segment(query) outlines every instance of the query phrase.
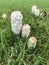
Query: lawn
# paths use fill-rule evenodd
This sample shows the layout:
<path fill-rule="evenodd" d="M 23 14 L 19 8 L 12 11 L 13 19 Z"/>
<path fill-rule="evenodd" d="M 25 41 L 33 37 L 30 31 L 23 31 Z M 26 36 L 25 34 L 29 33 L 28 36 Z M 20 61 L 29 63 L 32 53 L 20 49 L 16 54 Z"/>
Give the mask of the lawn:
<path fill-rule="evenodd" d="M 31 8 L 34 4 L 37 5 L 37 6 L 40 10 L 42 13 L 45 9 L 46 10 L 49 12 L 49 0 L 0 0 L 0 65 L 49 65 L 49 14 L 44 20 L 40 20 L 40 19 L 35 17 L 32 13 Z M 27 23 L 28 24 L 31 26 L 31 31 L 30 36 L 32 36 L 36 37 L 38 41 L 37 40 L 37 45 L 35 49 L 28 49 L 26 43 L 27 45 L 28 38 L 24 40 L 20 35 L 16 36 L 12 33 L 11 29 L 11 25 L 10 18 L 11 12 L 16 11 L 14 10 L 18 10 L 22 12 L 23 16 L 23 24 Z M 7 14 L 7 18 L 6 19 L 2 19 L 2 14 L 5 13 Z"/>

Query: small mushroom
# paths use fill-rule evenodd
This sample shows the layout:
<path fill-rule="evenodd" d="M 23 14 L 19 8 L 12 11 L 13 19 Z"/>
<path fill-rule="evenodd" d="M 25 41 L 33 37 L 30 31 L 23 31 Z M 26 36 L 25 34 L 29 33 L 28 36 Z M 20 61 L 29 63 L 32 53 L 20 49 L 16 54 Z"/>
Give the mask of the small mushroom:
<path fill-rule="evenodd" d="M 35 48 L 37 43 L 37 39 L 34 37 L 30 37 L 27 44 L 28 48 Z"/>
<path fill-rule="evenodd" d="M 30 25 L 28 24 L 24 24 L 22 27 L 22 37 L 26 37 L 27 38 L 30 34 Z"/>

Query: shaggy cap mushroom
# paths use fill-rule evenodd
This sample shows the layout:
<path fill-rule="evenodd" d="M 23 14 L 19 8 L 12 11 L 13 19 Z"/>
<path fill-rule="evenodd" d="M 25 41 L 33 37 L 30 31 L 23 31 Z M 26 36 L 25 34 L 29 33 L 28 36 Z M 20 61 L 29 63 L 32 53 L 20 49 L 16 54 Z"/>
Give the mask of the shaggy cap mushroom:
<path fill-rule="evenodd" d="M 27 44 L 28 48 L 33 48 L 31 47 L 35 48 L 36 47 L 37 39 L 34 37 L 30 37 Z"/>
<path fill-rule="evenodd" d="M 35 11 L 37 8 L 36 4 L 35 6 L 34 4 L 32 7 L 32 12 L 35 13 Z"/>
<path fill-rule="evenodd" d="M 27 38 L 30 34 L 30 25 L 28 24 L 24 24 L 22 27 L 22 37 L 26 37 Z"/>
<path fill-rule="evenodd" d="M 15 35 L 16 33 L 16 35 L 20 33 L 22 26 L 22 19 L 23 17 L 20 11 L 15 11 L 11 13 L 11 23 L 12 33 L 13 31 Z"/>
<path fill-rule="evenodd" d="M 39 16 L 40 15 L 40 11 L 41 10 L 37 9 L 35 11 L 35 16 Z"/>

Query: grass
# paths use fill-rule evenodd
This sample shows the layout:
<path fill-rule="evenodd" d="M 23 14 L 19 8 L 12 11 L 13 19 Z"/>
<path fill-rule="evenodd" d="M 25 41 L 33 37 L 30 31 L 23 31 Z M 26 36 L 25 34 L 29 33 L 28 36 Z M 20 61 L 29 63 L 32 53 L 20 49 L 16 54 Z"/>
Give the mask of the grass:
<path fill-rule="evenodd" d="M 42 13 L 45 9 L 46 10 L 49 12 L 49 0 L 0 0 L 0 65 L 49 65 L 49 16 L 46 17 L 45 20 L 41 20 L 38 18 L 34 17 L 34 16 L 31 11 L 32 4 L 33 6 L 35 3 Z M 28 23 L 31 27 L 31 32 L 30 36 L 35 36 L 37 39 L 38 40 L 37 45 L 35 49 L 29 50 L 26 45 L 26 44 L 28 40 L 28 39 L 23 40 L 21 36 L 17 36 L 17 37 L 12 33 L 11 28 L 10 18 L 11 12 L 15 11 L 13 10 L 20 10 L 22 12 L 23 16 L 23 24 L 26 23 Z M 7 14 L 7 18 L 6 19 L 2 19 L 2 17 L 1 17 L 3 13 L 6 13 Z"/>

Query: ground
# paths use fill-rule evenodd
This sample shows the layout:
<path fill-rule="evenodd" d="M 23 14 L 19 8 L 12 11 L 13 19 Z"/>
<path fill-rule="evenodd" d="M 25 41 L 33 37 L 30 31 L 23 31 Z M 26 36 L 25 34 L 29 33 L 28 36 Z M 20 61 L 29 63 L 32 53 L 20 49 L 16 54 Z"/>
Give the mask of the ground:
<path fill-rule="evenodd" d="M 42 12 L 45 10 L 47 10 L 49 14 L 49 0 L 0 0 L 0 65 L 49 65 L 49 15 L 43 20 L 41 20 L 33 15 L 31 11 L 32 4 L 33 6 L 34 4 L 37 5 L 37 6 L 40 10 Z M 37 45 L 35 49 L 28 49 L 26 43 L 27 45 L 28 38 L 26 39 L 22 39 L 22 37 L 20 35 L 16 36 L 12 33 L 11 29 L 11 25 L 10 18 L 11 12 L 15 11 L 16 10 L 20 10 L 22 12 L 23 16 L 23 24 L 26 23 L 30 25 L 31 27 L 31 32 L 30 36 L 32 36 L 36 37 L 38 41 L 37 40 Z M 2 17 L 1 17 L 3 13 L 6 13 L 7 14 L 7 18 L 6 19 L 2 19 Z"/>

